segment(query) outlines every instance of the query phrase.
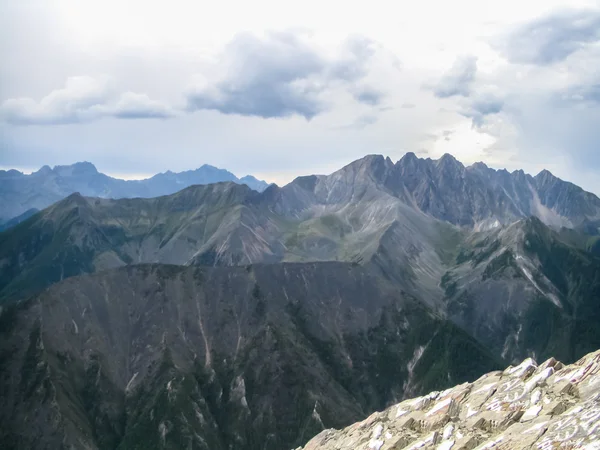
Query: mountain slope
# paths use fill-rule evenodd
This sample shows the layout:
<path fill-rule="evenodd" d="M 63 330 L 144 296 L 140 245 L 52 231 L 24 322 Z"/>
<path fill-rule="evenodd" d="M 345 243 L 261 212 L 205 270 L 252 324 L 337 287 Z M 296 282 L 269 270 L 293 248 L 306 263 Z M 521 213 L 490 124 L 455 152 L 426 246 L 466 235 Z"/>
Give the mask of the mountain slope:
<path fill-rule="evenodd" d="M 496 361 L 472 338 L 375 275 L 357 265 L 342 263 L 312 263 L 210 268 L 152 265 L 133 266 L 65 280 L 25 303 L 3 309 L 0 318 L 0 419 L 3 424 L 0 439 L 3 448 L 114 448 L 278 449 L 301 445 L 323 428 L 344 426 L 395 400 L 470 379 L 497 367 Z"/>
<path fill-rule="evenodd" d="M 243 203 L 259 194 L 245 186 L 231 183 L 221 183 L 202 186 L 194 186 L 170 196 L 147 199 L 126 199 L 116 200 L 87 198 L 74 194 L 0 235 L 0 295 L 7 298 L 16 295 L 21 297 L 67 277 L 132 263 L 147 262 L 158 262 L 184 264 L 204 245 L 209 245 L 213 235 L 229 237 L 229 223 L 237 223 Z"/>
<path fill-rule="evenodd" d="M 269 184 L 250 176 L 239 179 L 229 171 L 208 165 L 204 165 L 197 169 L 176 173 L 168 171 L 144 180 L 121 180 L 98 172 L 95 166 L 88 162 L 80 162 L 69 166 L 42 167 L 39 171 L 26 175 L 15 170 L 0 171 L 0 222 L 5 222 L 24 213 L 33 208 L 40 210 L 76 192 L 86 196 L 105 198 L 126 198 L 141 197 L 148 198 L 171 194 L 191 185 L 216 183 L 228 181 L 248 185 L 252 190 L 263 191 Z"/>
<path fill-rule="evenodd" d="M 465 241 L 456 259 L 457 264 L 445 273 L 442 280 L 448 317 L 497 353 L 511 362 L 528 356 L 546 358 L 551 354 L 567 361 L 571 361 L 592 350 L 600 348 L 600 333 L 597 328 L 600 317 L 600 258 L 564 242 L 558 234 L 535 217 L 512 224 L 508 227 L 475 234 Z"/>
<path fill-rule="evenodd" d="M 425 396 L 405 401 L 342 430 L 325 430 L 305 445 L 304 450 L 351 450 L 364 448 L 381 450 L 394 449 L 507 449 L 516 450 L 556 448 L 594 450 L 600 445 L 600 434 L 598 401 L 600 397 L 600 350 L 587 355 L 572 365 L 566 366 L 552 358 L 539 365 L 529 358 L 517 366 L 486 374 L 473 383 L 466 383 L 441 392 L 432 392 Z"/>
<path fill-rule="evenodd" d="M 187 188 L 174 195 L 150 199 L 94 199 L 74 195 L 0 235 L 0 298 L 7 302 L 22 298 L 66 277 L 134 263 L 165 263 L 187 265 L 229 266 L 263 262 L 347 261 L 363 265 L 464 328 L 498 355 L 510 361 L 529 356 L 543 357 L 553 354 L 568 362 L 600 345 L 593 323 L 599 316 L 597 303 L 600 272 L 598 257 L 592 252 L 596 237 L 582 234 L 577 228 L 553 231 L 539 219 L 531 218 L 504 225 L 496 217 L 494 227 L 460 227 L 427 214 L 410 191 L 419 192 L 408 173 L 395 179 L 404 186 L 400 195 L 399 185 L 389 185 L 398 168 L 414 164 L 464 173 L 462 166 L 448 157 L 435 163 L 406 156 L 396 165 L 380 156 L 368 156 L 328 176 L 302 177 L 283 187 L 271 186 L 261 194 L 231 182 Z M 478 166 L 473 169 L 492 174 L 496 172 Z M 465 194 L 465 209 L 474 197 Z M 444 205 L 450 193 L 439 198 Z"/>

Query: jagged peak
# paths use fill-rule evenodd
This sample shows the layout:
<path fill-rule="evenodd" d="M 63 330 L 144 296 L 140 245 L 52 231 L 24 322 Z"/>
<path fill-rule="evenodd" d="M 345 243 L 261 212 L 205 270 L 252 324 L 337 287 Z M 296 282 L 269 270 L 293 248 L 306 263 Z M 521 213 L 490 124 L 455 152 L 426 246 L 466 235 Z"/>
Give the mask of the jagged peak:
<path fill-rule="evenodd" d="M 366 167 L 372 169 L 384 168 L 384 169 L 393 167 L 393 164 L 390 158 L 387 158 L 380 154 L 369 154 L 361 158 L 356 160 L 348 164 L 338 171 L 336 172 L 345 172 L 349 170 L 358 170 L 361 168 Z"/>
<path fill-rule="evenodd" d="M 460 169 L 464 169 L 464 165 L 459 161 L 452 155 L 446 152 L 441 158 L 436 161 L 436 166 L 443 170 L 447 170 L 449 169 L 453 170 Z"/>
<path fill-rule="evenodd" d="M 438 164 L 447 164 L 451 163 L 454 164 L 458 163 L 458 164 L 462 165 L 454 156 L 449 153 L 444 153 L 438 160 Z"/>
<path fill-rule="evenodd" d="M 414 161 L 419 160 L 419 159 L 414 152 L 406 152 L 402 157 L 400 160 L 401 161 Z"/>
<path fill-rule="evenodd" d="M 413 152 L 407 152 L 399 159 L 395 165 L 395 167 L 404 167 L 415 168 L 421 163 L 425 162 L 425 160 L 420 158 Z"/>
<path fill-rule="evenodd" d="M 553 175 L 549 170 L 545 169 L 543 169 L 534 177 L 536 180 L 547 181 L 551 181 L 558 180 L 558 178 Z"/>
<path fill-rule="evenodd" d="M 479 170 L 486 170 L 490 169 L 484 162 L 478 161 L 480 162 L 476 162 L 467 168 L 469 168 Z"/>
<path fill-rule="evenodd" d="M 296 185 L 307 191 L 314 191 L 316 184 L 318 180 L 318 175 L 310 175 L 306 176 L 299 176 L 294 179 L 289 185 Z"/>

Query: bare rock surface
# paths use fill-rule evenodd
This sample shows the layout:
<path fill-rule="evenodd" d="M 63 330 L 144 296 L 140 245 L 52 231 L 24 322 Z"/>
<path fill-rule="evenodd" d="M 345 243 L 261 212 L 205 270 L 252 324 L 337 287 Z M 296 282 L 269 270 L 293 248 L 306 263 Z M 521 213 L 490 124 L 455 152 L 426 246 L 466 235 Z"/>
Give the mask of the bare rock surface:
<path fill-rule="evenodd" d="M 529 357 L 517 366 L 509 366 L 506 370 L 488 373 L 474 382 L 459 385 L 447 390 L 404 401 L 342 430 L 325 430 L 308 442 L 303 450 L 334 450 L 359 449 L 374 450 L 427 449 L 450 450 L 493 449 L 515 450 L 526 449 L 600 449 L 600 350 L 589 354 L 573 364 L 566 366 L 552 358 L 539 365 Z"/>

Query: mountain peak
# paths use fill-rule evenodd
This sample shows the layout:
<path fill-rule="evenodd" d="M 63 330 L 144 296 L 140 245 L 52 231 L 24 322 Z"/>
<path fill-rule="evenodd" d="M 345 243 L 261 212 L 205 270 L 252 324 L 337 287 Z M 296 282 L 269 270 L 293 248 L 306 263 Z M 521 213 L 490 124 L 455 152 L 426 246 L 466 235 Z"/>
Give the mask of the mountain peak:
<path fill-rule="evenodd" d="M 458 162 L 456 158 L 452 155 L 449 153 L 444 153 L 438 161 L 440 162 L 438 163 L 446 164 L 451 162 L 454 163 Z"/>
<path fill-rule="evenodd" d="M 457 160 L 454 156 L 446 152 L 441 158 L 436 161 L 437 166 L 443 169 L 449 169 L 453 170 L 465 168 L 464 167 L 461 162 Z"/>
<path fill-rule="evenodd" d="M 401 159 L 401 160 L 410 161 L 414 161 L 419 159 L 414 152 L 408 152 L 404 154 L 404 155 Z"/>
<path fill-rule="evenodd" d="M 78 162 L 71 165 L 57 165 L 53 167 L 53 172 L 61 176 L 86 175 L 94 175 L 99 173 L 94 165 L 90 162 L 86 161 Z"/>
<path fill-rule="evenodd" d="M 38 171 L 34 172 L 36 174 L 43 175 L 47 175 L 51 173 L 52 173 L 52 169 L 47 165 L 43 165 Z"/>
<path fill-rule="evenodd" d="M 86 161 L 82 161 L 84 162 L 78 162 L 73 165 L 74 169 L 79 173 L 98 173 L 97 169 L 93 163 Z"/>
<path fill-rule="evenodd" d="M 490 168 L 484 163 L 480 161 L 475 163 L 470 166 L 471 167 L 475 169 L 482 170 L 486 170 Z"/>
<path fill-rule="evenodd" d="M 393 164 L 389 158 L 385 158 L 383 155 L 377 154 L 370 154 L 349 164 L 342 170 L 350 168 L 358 172 L 369 173 L 374 179 L 379 180 L 384 176 L 389 169 L 393 168 Z"/>
<path fill-rule="evenodd" d="M 536 180 L 543 180 L 541 181 L 553 180 L 558 179 L 549 171 L 550 170 L 544 169 L 538 173 L 535 177 Z"/>

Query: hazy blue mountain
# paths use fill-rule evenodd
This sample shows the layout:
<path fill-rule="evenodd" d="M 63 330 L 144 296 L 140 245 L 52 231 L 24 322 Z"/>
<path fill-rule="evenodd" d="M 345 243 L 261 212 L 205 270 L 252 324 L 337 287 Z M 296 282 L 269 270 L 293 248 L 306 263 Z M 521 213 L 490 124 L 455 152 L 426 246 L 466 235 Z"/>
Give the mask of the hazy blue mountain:
<path fill-rule="evenodd" d="M 202 185 L 226 181 L 245 184 L 258 191 L 264 190 L 268 184 L 249 175 L 239 179 L 229 171 L 208 165 L 204 165 L 197 169 L 176 173 L 168 171 L 144 180 L 121 180 L 98 172 L 94 165 L 88 162 L 80 162 L 68 166 L 42 167 L 39 171 L 26 175 L 16 170 L 0 171 L 0 221 L 6 229 L 8 221 L 34 209 L 41 210 L 75 192 L 88 196 L 104 198 L 125 198 L 142 197 L 146 198 L 172 194 L 186 187 L 198 184 Z"/>

